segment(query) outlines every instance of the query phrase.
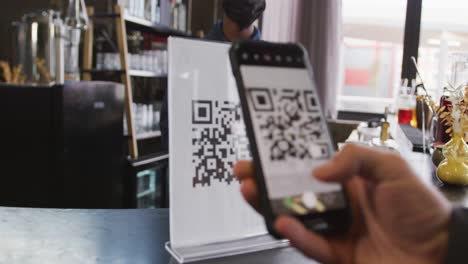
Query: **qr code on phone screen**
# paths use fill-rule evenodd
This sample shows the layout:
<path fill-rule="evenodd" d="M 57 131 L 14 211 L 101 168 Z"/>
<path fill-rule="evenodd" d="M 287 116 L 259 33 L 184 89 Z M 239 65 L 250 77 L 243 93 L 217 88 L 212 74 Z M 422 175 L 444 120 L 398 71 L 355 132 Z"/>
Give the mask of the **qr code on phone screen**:
<path fill-rule="evenodd" d="M 193 187 L 207 187 L 212 185 L 213 181 L 217 181 L 221 183 L 231 184 L 235 179 L 233 172 L 233 167 L 238 160 L 250 159 L 249 142 L 245 131 L 240 104 L 226 101 L 218 101 L 202 100 L 192 102 L 192 163 L 194 175 L 193 180 Z"/>
<path fill-rule="evenodd" d="M 271 162 L 282 161 L 292 159 L 307 160 L 305 159 L 318 160 L 329 158 L 330 153 L 329 145 L 327 142 L 327 135 L 322 118 L 317 98 L 313 91 L 282 89 L 251 88 L 248 91 L 253 112 L 253 118 L 255 118 L 264 141 L 257 144 L 268 144 Z"/>

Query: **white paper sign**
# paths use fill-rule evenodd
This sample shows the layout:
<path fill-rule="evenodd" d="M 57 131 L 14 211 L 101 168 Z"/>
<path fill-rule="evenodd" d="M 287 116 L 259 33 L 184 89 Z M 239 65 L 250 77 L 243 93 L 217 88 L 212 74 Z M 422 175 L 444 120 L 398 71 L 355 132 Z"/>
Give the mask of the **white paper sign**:
<path fill-rule="evenodd" d="M 169 103 L 170 159 L 170 238 L 173 247 L 186 247 L 234 240 L 266 234 L 265 224 L 261 216 L 248 206 L 240 195 L 240 183 L 232 176 L 232 168 L 238 159 L 249 159 L 248 142 L 242 118 L 238 94 L 231 68 L 228 53 L 230 46 L 226 44 L 176 38 L 169 38 Z"/>

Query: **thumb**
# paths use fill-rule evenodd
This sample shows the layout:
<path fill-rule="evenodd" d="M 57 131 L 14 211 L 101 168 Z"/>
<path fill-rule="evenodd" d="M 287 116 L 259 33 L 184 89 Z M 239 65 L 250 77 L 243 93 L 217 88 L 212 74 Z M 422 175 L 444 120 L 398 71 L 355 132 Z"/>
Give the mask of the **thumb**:
<path fill-rule="evenodd" d="M 332 251 L 331 247 L 328 241 L 318 235 L 311 232 L 304 227 L 302 223 L 293 218 L 286 216 L 280 216 L 274 225 L 278 233 L 290 240 L 291 244 L 300 251 L 307 256 L 321 263 L 334 263 L 334 255 Z"/>

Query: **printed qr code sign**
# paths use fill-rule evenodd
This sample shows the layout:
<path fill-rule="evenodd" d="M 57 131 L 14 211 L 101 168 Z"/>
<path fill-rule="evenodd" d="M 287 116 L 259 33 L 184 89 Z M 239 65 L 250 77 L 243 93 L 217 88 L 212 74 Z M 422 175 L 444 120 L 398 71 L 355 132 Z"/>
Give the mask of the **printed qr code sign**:
<path fill-rule="evenodd" d="M 255 113 L 254 115 L 259 125 L 260 132 L 269 148 L 270 158 L 271 161 L 285 161 L 288 159 L 296 159 L 303 160 L 308 159 L 319 160 L 328 158 L 330 154 L 329 146 L 326 139 L 326 128 L 324 128 L 317 99 L 313 91 L 309 91 L 288 89 L 273 89 L 253 88 L 248 90 L 249 97 Z"/>
<path fill-rule="evenodd" d="M 195 101 L 191 104 L 193 104 L 192 120 L 194 124 L 211 124 L 212 122 L 212 105 L 210 101 Z"/>
<path fill-rule="evenodd" d="M 310 149 L 309 147 L 310 153 L 313 159 L 318 160 L 323 159 L 328 157 L 330 153 L 329 152 L 328 145 L 324 144 L 311 144 Z"/>
<path fill-rule="evenodd" d="M 192 101 L 192 113 L 193 117 L 192 128 L 192 163 L 194 175 L 193 180 L 193 187 L 207 187 L 212 186 L 213 181 L 229 185 L 236 180 L 232 172 L 234 166 L 237 161 L 251 158 L 248 139 L 246 135 L 245 128 L 242 117 L 240 104 L 226 101 Z"/>

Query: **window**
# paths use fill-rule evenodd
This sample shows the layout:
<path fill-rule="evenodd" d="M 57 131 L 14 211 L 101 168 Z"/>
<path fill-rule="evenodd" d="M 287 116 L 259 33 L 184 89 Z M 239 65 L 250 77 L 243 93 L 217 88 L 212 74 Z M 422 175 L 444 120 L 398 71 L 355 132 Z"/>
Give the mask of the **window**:
<path fill-rule="evenodd" d="M 451 54 L 459 52 L 468 51 L 468 22 L 466 10 L 468 10 L 468 1 L 464 0 L 447 0 L 443 1 L 437 0 L 423 0 L 421 28 L 421 33 L 419 57 L 419 63 L 422 69 L 427 88 L 436 99 L 440 97 L 444 87 L 451 78 L 450 73 L 451 59 L 450 61 Z"/>
<path fill-rule="evenodd" d="M 338 102 L 338 109 L 345 111 L 367 112 L 374 113 L 383 113 L 386 106 L 392 104 L 397 93 L 402 69 L 403 45 L 407 0 L 343 0 L 343 21 L 342 72 L 342 85 Z"/>

